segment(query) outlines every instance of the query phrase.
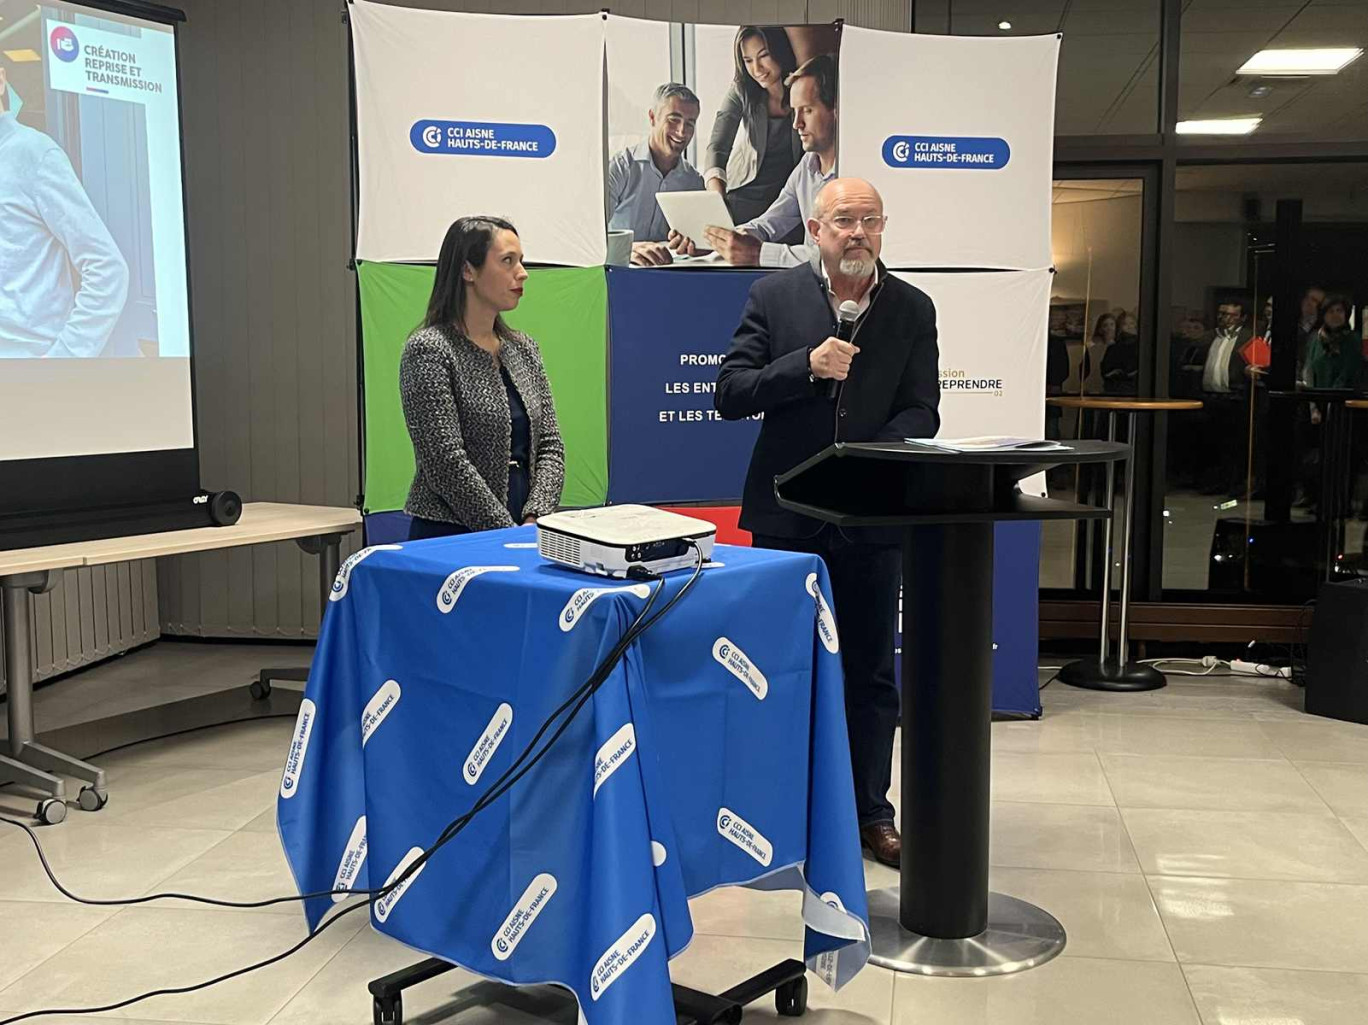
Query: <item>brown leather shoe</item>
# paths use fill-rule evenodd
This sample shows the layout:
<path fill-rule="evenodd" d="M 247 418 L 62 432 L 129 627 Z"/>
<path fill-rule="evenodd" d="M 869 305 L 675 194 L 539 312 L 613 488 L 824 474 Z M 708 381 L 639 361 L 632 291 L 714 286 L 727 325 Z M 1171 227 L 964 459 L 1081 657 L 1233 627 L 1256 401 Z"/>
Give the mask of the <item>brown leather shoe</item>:
<path fill-rule="evenodd" d="M 894 868 L 900 868 L 901 844 L 900 835 L 891 822 L 884 821 L 870 824 L 861 828 L 860 833 L 863 848 L 871 852 L 875 860 L 884 865 Z"/>

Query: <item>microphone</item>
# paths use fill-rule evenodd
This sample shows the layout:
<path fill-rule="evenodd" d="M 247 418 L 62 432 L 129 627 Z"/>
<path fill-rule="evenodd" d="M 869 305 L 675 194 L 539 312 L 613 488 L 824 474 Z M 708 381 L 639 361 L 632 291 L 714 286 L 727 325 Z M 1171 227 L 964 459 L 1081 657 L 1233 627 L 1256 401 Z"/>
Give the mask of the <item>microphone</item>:
<path fill-rule="evenodd" d="M 850 299 L 840 303 L 836 336 L 839 340 L 849 342 L 853 336 L 855 324 L 859 316 L 859 305 Z M 828 384 L 827 397 L 833 400 L 837 397 L 841 382 L 835 379 L 831 379 Z"/>

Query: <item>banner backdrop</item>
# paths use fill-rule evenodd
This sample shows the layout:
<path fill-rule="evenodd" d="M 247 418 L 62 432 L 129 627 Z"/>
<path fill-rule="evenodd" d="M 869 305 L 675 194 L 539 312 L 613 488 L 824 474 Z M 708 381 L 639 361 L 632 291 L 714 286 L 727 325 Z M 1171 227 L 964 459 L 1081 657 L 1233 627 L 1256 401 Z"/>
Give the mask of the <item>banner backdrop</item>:
<path fill-rule="evenodd" d="M 525 296 L 518 309 L 506 315 L 507 323 L 536 339 L 548 374 L 566 454 L 566 481 L 561 503 L 568 506 L 597 506 L 607 498 L 607 460 L 605 374 L 606 291 L 602 269 L 539 268 L 530 270 Z M 434 267 L 419 265 L 360 263 L 359 270 L 365 381 L 365 508 L 368 513 L 402 509 L 414 472 L 413 450 L 404 421 L 398 385 L 399 357 L 408 334 L 421 322 L 433 284 Z"/>
<path fill-rule="evenodd" d="M 881 191 L 890 220 L 882 259 L 891 267 L 924 267 L 1037 269 L 1051 266 L 1050 224 L 1054 96 L 1060 39 L 1056 35 L 1012 38 L 955 37 L 877 31 L 846 26 L 842 36 L 839 108 L 839 167 L 841 175 L 865 177 Z"/>
<path fill-rule="evenodd" d="M 941 438 L 993 435 L 1044 437 L 1046 340 L 1052 271 L 1039 270 L 1022 272 L 894 273 L 927 293 L 936 304 L 939 338 L 941 393 Z M 1022 482 L 1023 491 L 1044 494 L 1043 474 Z"/>
<path fill-rule="evenodd" d="M 528 261 L 573 266 L 600 266 L 605 259 L 603 73 L 604 21 L 601 14 L 577 16 L 503 16 L 416 10 L 358 0 L 350 6 L 355 64 L 360 187 L 360 215 L 356 257 L 368 261 L 435 261 L 447 226 L 458 216 L 483 213 L 506 216 L 518 226 Z"/>
<path fill-rule="evenodd" d="M 713 391 L 720 361 L 730 344 L 752 283 L 765 272 L 608 268 L 611 367 L 609 500 L 616 504 L 739 500 L 751 452 L 759 430 L 759 420 L 723 422 L 713 408 Z"/>

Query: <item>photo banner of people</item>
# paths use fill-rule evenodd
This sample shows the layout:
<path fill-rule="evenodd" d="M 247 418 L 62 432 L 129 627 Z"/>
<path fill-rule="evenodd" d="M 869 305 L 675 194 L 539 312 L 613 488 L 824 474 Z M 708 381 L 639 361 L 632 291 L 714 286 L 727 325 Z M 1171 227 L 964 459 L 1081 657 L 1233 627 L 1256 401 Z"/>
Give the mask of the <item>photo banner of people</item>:
<path fill-rule="evenodd" d="M 839 28 L 836 24 L 776 26 L 668 24 L 609 16 L 607 20 L 607 54 L 610 97 L 606 189 L 609 262 L 649 266 L 727 265 L 745 267 L 783 267 L 805 262 L 806 218 L 815 189 L 835 174 Z M 654 64 L 627 55 L 645 48 L 669 58 Z"/>

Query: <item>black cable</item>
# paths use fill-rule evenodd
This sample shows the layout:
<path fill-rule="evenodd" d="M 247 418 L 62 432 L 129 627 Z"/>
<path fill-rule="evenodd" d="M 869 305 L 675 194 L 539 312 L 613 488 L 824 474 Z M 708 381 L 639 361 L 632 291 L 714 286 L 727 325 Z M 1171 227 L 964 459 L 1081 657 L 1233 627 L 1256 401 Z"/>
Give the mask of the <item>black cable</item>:
<path fill-rule="evenodd" d="M 663 585 L 652 589 L 645 606 L 614 648 L 599 665 L 586 683 L 577 688 L 548 718 L 535 736 L 498 779 L 494 780 L 467 813 L 447 825 L 436 844 L 401 877 L 386 887 L 363 890 L 331 890 L 289 895 L 252 901 L 233 901 L 175 892 L 163 892 L 136 897 L 99 899 L 82 897 L 68 890 L 56 876 L 50 865 L 34 828 L 23 822 L 0 816 L 0 822 L 21 828 L 33 843 L 43 869 L 56 890 L 74 902 L 90 906 L 132 906 L 164 900 L 174 900 L 217 907 L 248 910 L 341 895 L 379 898 L 403 881 L 448 839 L 453 827 L 462 828 L 469 818 L 502 795 L 517 779 L 508 782 L 509 775 L 516 771 L 553 723 L 592 686 L 591 694 L 611 672 L 627 647 L 659 617 L 646 622 L 646 618 L 662 590 Z M 692 577 L 676 596 L 676 601 L 693 582 Z"/>
<path fill-rule="evenodd" d="M 83 899 L 70 894 L 54 876 L 32 827 L 13 819 L 0 820 L 24 829 L 34 842 L 47 875 L 60 892 L 81 903 L 108 905 L 142 903 L 167 896 L 220 906 L 246 908 L 340 894 L 368 899 L 343 909 L 295 945 L 270 958 L 193 985 L 150 991 L 117 1003 L 94 1008 L 48 1009 L 30 1012 L 0 1020 L 0 1025 L 9 1025 L 41 1016 L 95 1014 L 118 1010 L 162 995 L 178 995 L 198 991 L 276 964 L 300 950 L 345 915 L 391 893 L 417 872 L 439 849 L 460 833 L 476 814 L 503 795 L 537 764 L 569 727 L 581 709 L 609 677 L 629 646 L 675 606 L 697 581 L 705 562 L 701 547 L 688 540 L 697 555 L 692 575 L 658 613 L 646 618 L 665 585 L 662 579 L 635 620 L 591 676 L 545 721 L 534 738 L 501 777 L 490 786 L 472 808 L 445 827 L 439 838 L 388 885 L 365 891 L 333 890 L 256 902 L 228 902 L 186 895 L 161 895 L 117 901 L 99 901 Z M 553 723 L 569 707 L 569 714 L 538 752 L 515 773 L 515 767 L 526 758 Z M 633 579 L 654 576 L 643 572 Z"/>
<path fill-rule="evenodd" d="M 0 1020 L 0 1025 L 8 1025 L 43 1016 L 61 1015 L 72 1016 L 103 1013 L 118 1010 L 158 996 L 180 995 L 201 990 L 273 965 L 293 955 L 346 915 L 361 908 L 370 906 L 368 902 L 354 904 L 343 909 L 289 949 L 257 963 L 238 969 L 206 981 L 186 986 L 153 990 L 125 1000 L 99 1007 L 50 1009 L 28 1012 Z"/>

